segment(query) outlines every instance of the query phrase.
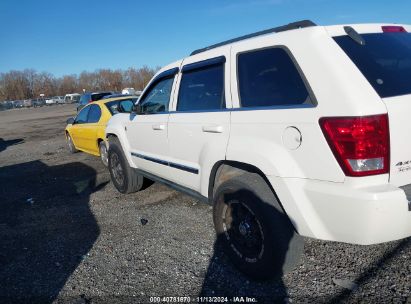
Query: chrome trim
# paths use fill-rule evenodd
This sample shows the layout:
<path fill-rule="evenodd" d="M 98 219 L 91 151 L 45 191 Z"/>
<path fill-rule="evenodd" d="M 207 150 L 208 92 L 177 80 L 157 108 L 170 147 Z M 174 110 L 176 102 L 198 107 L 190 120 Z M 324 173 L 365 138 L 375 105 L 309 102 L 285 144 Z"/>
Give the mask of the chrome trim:
<path fill-rule="evenodd" d="M 316 108 L 316 106 L 311 104 L 301 104 L 299 105 L 286 105 L 278 106 L 256 107 L 250 107 L 232 108 L 218 109 L 212 110 L 208 110 L 178 111 L 174 111 L 162 112 L 162 114 L 166 113 L 170 114 L 191 113 L 206 113 L 211 112 L 209 113 L 216 112 L 231 112 L 246 111 L 250 111 L 273 110 L 294 109 L 301 109 Z"/>
<path fill-rule="evenodd" d="M 297 109 L 307 109 L 316 108 L 316 106 L 315 105 L 307 104 L 302 104 L 298 105 L 286 105 L 278 106 L 256 107 L 249 107 L 233 108 L 229 108 L 209 110 L 204 110 L 182 111 L 170 111 L 158 112 L 154 113 L 140 114 L 141 115 L 150 115 L 169 114 L 173 114 L 196 113 L 202 113 L 223 112 L 227 112 L 250 111 L 273 110 Z M 138 115 L 132 112 L 131 114 L 134 115 Z"/>
<path fill-rule="evenodd" d="M 142 159 L 157 163 L 163 165 L 167 166 L 181 170 L 186 171 L 190 173 L 196 174 L 200 173 L 198 169 L 183 165 L 155 158 L 144 155 L 137 153 L 131 152 L 131 155 Z"/>

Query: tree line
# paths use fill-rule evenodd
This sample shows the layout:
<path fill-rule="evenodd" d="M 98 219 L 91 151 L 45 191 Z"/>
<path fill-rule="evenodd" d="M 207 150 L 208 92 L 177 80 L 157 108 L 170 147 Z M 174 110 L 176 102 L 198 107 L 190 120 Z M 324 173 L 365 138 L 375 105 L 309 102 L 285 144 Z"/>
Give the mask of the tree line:
<path fill-rule="evenodd" d="M 26 69 L 22 71 L 13 70 L 5 73 L 0 73 L 0 100 L 20 100 L 36 98 L 43 94 L 47 97 L 63 95 L 73 93 L 82 93 L 83 89 L 87 91 L 120 91 L 124 88 L 131 87 L 137 90 L 142 90 L 159 68 L 154 69 L 144 66 L 141 68 L 133 68 L 131 67 L 126 70 L 99 69 L 93 72 L 82 71 L 79 75 L 65 75 L 61 77 L 56 77 L 52 74 L 47 72 L 38 72 L 33 69 Z"/>

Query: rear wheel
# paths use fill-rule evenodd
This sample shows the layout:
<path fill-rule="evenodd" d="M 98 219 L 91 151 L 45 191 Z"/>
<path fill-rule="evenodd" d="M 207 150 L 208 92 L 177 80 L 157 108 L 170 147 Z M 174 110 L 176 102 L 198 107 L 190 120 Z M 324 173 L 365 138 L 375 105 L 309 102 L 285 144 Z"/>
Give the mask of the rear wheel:
<path fill-rule="evenodd" d="M 107 143 L 106 145 L 105 141 L 100 141 L 99 145 L 99 149 L 100 157 L 102 162 L 105 167 L 108 167 L 108 156 Z"/>
<path fill-rule="evenodd" d="M 108 166 L 110 173 L 112 182 L 118 191 L 125 194 L 130 193 L 136 192 L 142 189 L 143 185 L 144 179 L 142 175 L 137 173 L 134 169 L 130 167 L 125 156 L 120 143 L 116 137 L 112 137 L 109 139 L 108 160 Z"/>
<path fill-rule="evenodd" d="M 75 146 L 70 135 L 70 134 L 67 133 L 66 137 L 67 141 L 68 148 L 70 153 L 74 153 L 78 152 L 78 151 Z"/>
<path fill-rule="evenodd" d="M 280 276 L 292 270 L 299 263 L 304 247 L 304 239 L 297 235 L 287 215 L 283 211 L 274 194 L 262 177 L 254 173 L 247 173 L 222 183 L 215 192 L 213 216 L 218 239 L 226 253 L 237 268 L 251 277 L 257 279 L 268 279 Z"/>

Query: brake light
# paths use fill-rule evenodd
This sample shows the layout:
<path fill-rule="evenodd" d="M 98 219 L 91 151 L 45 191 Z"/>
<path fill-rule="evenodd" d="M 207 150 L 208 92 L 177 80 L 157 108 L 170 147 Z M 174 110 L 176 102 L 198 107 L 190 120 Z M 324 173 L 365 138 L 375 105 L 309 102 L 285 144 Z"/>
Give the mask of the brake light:
<path fill-rule="evenodd" d="M 88 102 L 89 103 L 93 102 L 94 101 L 90 99 Z"/>
<path fill-rule="evenodd" d="M 394 32 L 405 32 L 405 33 L 407 32 L 403 26 L 382 26 L 382 31 L 385 32 L 391 33 Z"/>
<path fill-rule="evenodd" d="M 327 141 L 342 169 L 347 176 L 365 176 L 388 173 L 389 171 L 389 156 L 390 152 L 389 141 L 389 137 L 388 114 L 368 116 L 356 117 L 337 117 L 321 118 L 319 122 Z"/>

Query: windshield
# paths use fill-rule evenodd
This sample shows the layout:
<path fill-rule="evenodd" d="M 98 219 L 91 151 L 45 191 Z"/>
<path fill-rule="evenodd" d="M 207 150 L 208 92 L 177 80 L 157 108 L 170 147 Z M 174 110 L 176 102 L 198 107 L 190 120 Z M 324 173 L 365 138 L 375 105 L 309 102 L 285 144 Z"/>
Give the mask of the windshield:
<path fill-rule="evenodd" d="M 356 65 L 376 91 L 382 98 L 402 95 L 411 94 L 411 33 L 375 33 L 371 34 L 361 34 L 365 41 L 365 45 L 360 45 L 348 36 L 333 37 L 337 43 Z"/>

